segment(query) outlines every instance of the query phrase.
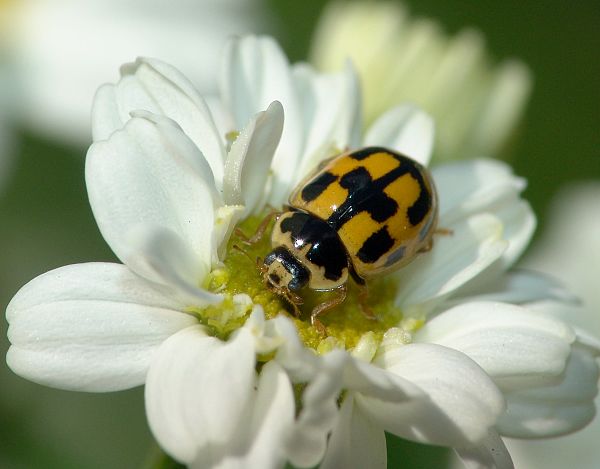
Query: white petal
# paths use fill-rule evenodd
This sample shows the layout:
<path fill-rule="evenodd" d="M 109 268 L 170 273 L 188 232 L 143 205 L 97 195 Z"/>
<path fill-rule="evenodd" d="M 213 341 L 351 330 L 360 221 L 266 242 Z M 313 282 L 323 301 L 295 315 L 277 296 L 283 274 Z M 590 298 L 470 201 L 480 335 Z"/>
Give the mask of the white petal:
<path fill-rule="evenodd" d="M 236 469 L 255 468 L 274 469 L 282 467 L 286 459 L 284 449 L 288 439 L 294 418 L 294 397 L 291 385 L 286 374 L 276 362 L 270 361 L 263 368 L 260 375 L 252 415 L 240 431 L 245 431 L 249 441 L 243 447 L 224 455 L 224 459 L 212 467 L 223 469 Z M 192 468 L 202 469 L 207 467 L 207 461 L 202 459 L 205 453 L 200 453 L 201 458 L 193 463 Z"/>
<path fill-rule="evenodd" d="M 480 159 L 440 165 L 433 168 L 432 172 L 439 195 L 440 209 L 440 226 L 444 226 L 454 223 L 457 219 L 464 218 L 470 214 L 488 211 L 493 212 L 499 201 L 509 198 L 521 192 L 525 186 L 525 181 L 513 175 L 509 166 L 497 160 L 490 160 Z"/>
<path fill-rule="evenodd" d="M 476 446 L 455 450 L 461 459 L 466 469 L 513 469 L 514 465 L 509 452 L 499 435 L 495 430 L 490 430 L 488 436 Z"/>
<path fill-rule="evenodd" d="M 92 107 L 92 116 L 91 120 L 93 141 L 106 140 L 115 131 L 122 128 L 125 122 L 131 118 L 129 114 L 122 116 L 118 104 L 115 84 L 104 84 L 98 88 L 95 94 Z M 135 109 L 144 109 L 138 105 Z"/>
<path fill-rule="evenodd" d="M 433 250 L 419 256 L 416 260 L 396 274 L 399 286 L 396 303 L 406 308 L 415 305 L 419 305 L 451 293 L 481 272 L 499 258 L 507 248 L 507 243 L 502 238 L 502 226 L 498 218 L 489 214 L 478 214 L 470 217 L 456 225 L 442 225 L 453 230 L 452 234 L 435 236 Z"/>
<path fill-rule="evenodd" d="M 367 363 L 356 360 L 345 351 L 335 350 L 318 359 L 312 372 L 312 376 L 302 396 L 302 409 L 297 419 L 288 450 L 289 459 L 295 466 L 308 467 L 317 464 L 324 455 L 327 445 L 327 436 L 336 423 L 338 411 L 337 404 L 342 389 L 353 391 L 362 391 L 367 395 L 385 399 L 389 402 L 400 402 L 423 398 L 423 394 L 418 387 L 399 376 L 392 375 Z M 278 352 L 277 359 L 282 359 L 287 365 L 292 361 Z M 285 343 L 280 349 L 285 349 Z M 298 356 L 299 361 L 304 360 Z"/>
<path fill-rule="evenodd" d="M 238 221 L 242 219 L 245 209 L 245 207 L 241 205 L 229 205 L 225 206 L 219 207 L 215 210 L 215 217 L 212 242 L 213 251 L 211 256 L 213 265 L 217 264 L 225 258 L 228 241 Z"/>
<path fill-rule="evenodd" d="M 302 409 L 297 418 L 294 430 L 288 443 L 287 452 L 290 462 L 296 466 L 303 467 L 310 467 L 315 465 L 323 458 L 327 445 L 327 436 L 334 427 L 338 413 L 337 400 L 343 384 L 342 379 L 343 367 L 339 364 L 344 362 L 343 356 L 344 352 L 339 351 L 330 353 L 321 360 L 319 369 L 306 387 L 302 395 Z"/>
<path fill-rule="evenodd" d="M 108 139 L 113 132 L 122 128 L 129 119 L 132 111 L 143 110 L 167 117 L 175 121 L 201 151 L 210 165 L 217 181 L 221 181 L 223 173 L 224 149 L 210 112 L 202 98 L 188 79 L 172 66 L 156 59 L 140 58 L 134 63 L 124 65 L 121 70 L 122 77 L 116 85 L 105 85 L 99 89 L 95 97 L 92 113 L 92 120 L 94 141 Z"/>
<path fill-rule="evenodd" d="M 491 213 L 498 217 L 503 227 L 503 237 L 509 245 L 499 261 L 499 267 L 505 270 L 514 263 L 528 245 L 536 225 L 536 218 L 528 203 L 520 199 L 520 193 L 525 186 L 524 180 L 513 175 L 509 167 L 502 162 L 487 160 L 470 161 L 443 165 L 433 168 L 433 174 L 439 194 L 440 206 L 440 226 L 445 227 L 476 213 Z"/>
<path fill-rule="evenodd" d="M 463 352 L 481 366 L 500 388 L 510 390 L 521 389 L 554 381 L 563 371 L 570 353 L 570 345 L 575 338 L 573 330 L 562 322 L 515 305 L 500 303 L 475 302 L 457 306 L 428 321 L 425 326 L 414 335 L 414 341 L 439 344 Z"/>
<path fill-rule="evenodd" d="M 226 204 L 237 204 L 246 206 L 246 215 L 260 208 L 256 205 L 262 198 L 273 155 L 281 137 L 284 118 L 282 104 L 275 100 L 266 110 L 256 114 L 244 128 L 233 144 L 226 160 L 223 184 L 224 199 Z"/>
<path fill-rule="evenodd" d="M 502 220 L 504 228 L 503 238 L 508 241 L 508 248 L 504 253 L 501 260 L 502 265 L 507 268 L 513 265 L 521 255 L 528 245 L 535 230 L 537 222 L 535 215 L 528 202 L 518 199 L 516 193 L 514 196 L 504 201 L 493 213 Z"/>
<path fill-rule="evenodd" d="M 251 422 L 252 445 L 248 455 L 239 464 L 239 468 L 253 467 L 269 469 L 280 467 L 285 460 L 283 448 L 289 437 L 295 414 L 295 406 L 293 390 L 288 377 L 281 367 L 276 362 L 272 361 L 265 365 L 261 371 L 257 392 L 257 398 L 254 404 L 254 411 Z"/>
<path fill-rule="evenodd" d="M 319 358 L 315 364 L 311 363 L 310 358 L 297 354 L 297 360 L 303 363 L 303 368 L 314 365 L 309 383 L 302 397 L 302 409 L 298 417 L 288 452 L 290 461 L 297 466 L 306 467 L 317 464 L 325 452 L 328 434 L 332 429 L 336 421 L 337 411 L 337 402 L 342 389 L 354 392 L 362 392 L 364 395 L 394 403 L 421 400 L 427 398 L 418 386 L 401 377 L 356 359 L 344 351 L 335 350 Z M 293 363 L 290 358 L 280 353 L 287 348 L 284 343 L 276 357 L 287 365 Z"/>
<path fill-rule="evenodd" d="M 212 231 L 214 216 L 214 195 L 216 190 L 206 175 L 199 174 L 188 162 L 191 158 L 185 152 L 193 152 L 195 148 L 183 133 L 170 126 L 165 132 L 165 126 L 144 118 L 132 118 L 123 130 L 115 132 L 108 141 L 98 142 L 91 146 L 86 161 L 86 181 L 90 203 L 102 234 L 117 256 L 124 260 L 137 250 L 129 242 L 129 231 L 138 224 L 149 224 L 172 230 L 187 244 L 199 262 L 210 265 L 212 249 Z"/>
<path fill-rule="evenodd" d="M 16 373 L 38 383 L 65 389 L 89 391 L 114 391 L 143 384 L 148 367 L 155 351 L 162 342 L 177 331 L 197 322 L 193 316 L 182 313 L 183 305 L 152 288 L 149 283 L 133 274 L 123 264 L 91 263 L 67 266 L 43 274 L 22 287 L 7 307 L 7 319 L 10 324 L 8 335 L 12 345 L 7 355 L 7 363 Z"/>
<path fill-rule="evenodd" d="M 286 448 L 287 457 L 296 467 L 309 467 L 318 464 L 325 452 L 328 435 L 335 423 L 338 411 L 337 402 L 343 383 L 343 365 L 348 361 L 345 352 L 330 353 L 324 358 L 318 356 L 304 346 L 298 336 L 297 329 L 289 318 L 279 316 L 262 324 L 259 316 L 252 318 L 252 323 L 247 324 L 254 335 L 261 335 L 269 341 L 258 341 L 258 346 L 280 343 L 274 359 L 283 366 L 294 381 L 300 383 L 308 383 L 302 394 L 302 409 L 297 418 Z"/>
<path fill-rule="evenodd" d="M 462 353 L 441 346 L 430 344 L 411 344 L 387 349 L 376 358 L 374 364 L 411 382 L 422 390 L 429 399 L 414 399 L 404 403 L 392 403 L 360 395 L 356 395 L 356 401 L 360 408 L 386 430 L 404 438 L 415 441 L 455 447 L 465 447 L 482 440 L 504 409 L 504 402 L 501 394 L 491 380 L 480 367 Z"/>
<path fill-rule="evenodd" d="M 258 354 L 269 354 L 276 351 L 285 342 L 285 338 L 277 334 L 271 326 L 272 320 L 266 321 L 263 308 L 258 304 L 254 304 L 250 315 L 244 324 L 244 328 L 248 329 L 255 341 L 255 348 Z M 252 305 L 252 301 L 250 297 L 245 294 L 247 303 Z"/>
<path fill-rule="evenodd" d="M 557 438 L 548 438 L 535 440 L 527 439 L 504 439 L 517 468 L 563 469 L 573 467 L 580 469 L 596 469 L 600 456 L 600 448 L 598 444 L 600 432 L 600 420 L 596 418 L 582 429 L 572 434 Z M 597 407 L 600 403 L 597 399 Z"/>
<path fill-rule="evenodd" d="M 196 259 L 195 255 L 186 245 L 178 234 L 166 228 L 147 225 L 137 225 L 127 232 L 129 244 L 137 247 L 135 251 L 126 256 L 124 260 L 130 268 L 140 275 L 170 290 L 171 295 L 177 298 L 186 305 L 203 306 L 210 304 L 220 303 L 224 298 L 220 295 L 212 293 L 199 287 L 202 280 L 208 274 L 210 266 Z"/>
<path fill-rule="evenodd" d="M 399 152 L 415 160 L 425 166 L 430 162 L 434 140 L 434 122 L 428 114 L 413 105 L 403 105 L 394 108 L 384 114 L 372 124 L 365 137 L 365 145 L 386 147 Z"/>
<path fill-rule="evenodd" d="M 527 65 L 517 60 L 509 59 L 500 64 L 494 74 L 494 78 L 477 122 L 475 123 L 476 127 L 473 132 L 475 140 L 473 144 L 479 154 L 495 155 L 509 139 L 519 121 L 527 103 L 532 89 L 533 79 L 532 74 Z"/>
<path fill-rule="evenodd" d="M 344 368 L 343 380 L 345 389 L 359 392 L 363 395 L 383 400 L 387 402 L 403 402 L 418 399 L 423 399 L 425 396 L 422 390 L 413 383 L 403 377 L 360 360 L 354 359 L 349 355 L 345 355 L 345 363 L 340 363 Z"/>
<path fill-rule="evenodd" d="M 503 270 L 496 275 L 487 275 L 487 272 L 467 284 L 460 292 L 461 298 L 456 300 L 461 302 L 470 301 L 500 301 L 510 303 L 525 303 L 544 300 L 553 300 L 570 303 L 577 303 L 577 298 L 555 279 L 541 273 L 522 269 L 505 272 Z"/>
<path fill-rule="evenodd" d="M 342 72 L 330 74 L 317 73 L 308 64 L 299 64 L 294 66 L 293 75 L 302 105 L 306 142 L 304 147 L 302 160 L 295 180 L 296 184 L 325 157 L 337 151 L 341 152 L 349 148 L 357 148 L 360 144 L 361 124 L 361 113 L 360 88 L 356 74 L 349 62 Z"/>
<path fill-rule="evenodd" d="M 231 131 L 236 129 L 236 125 L 233 117 L 219 95 L 206 95 L 204 98 L 215 123 L 219 135 L 225 137 L 226 144 L 232 135 L 228 135 Z"/>
<path fill-rule="evenodd" d="M 378 426 L 368 417 L 355 408 L 353 395 L 349 394 L 344 400 L 341 407 L 338 421 L 329 440 L 327 451 L 320 469 L 362 469 L 366 468 L 375 469 L 385 469 L 387 465 L 387 459 L 385 433 L 382 428 Z"/>
<path fill-rule="evenodd" d="M 166 147 L 170 149 L 172 154 L 177 155 L 190 165 L 197 175 L 201 177 L 205 182 L 213 191 L 215 200 L 220 200 L 219 196 L 215 187 L 216 182 L 211 168 L 204 156 L 189 138 L 183 133 L 181 128 L 176 122 L 169 118 L 164 116 L 141 110 L 131 111 L 131 118 L 143 118 L 155 125 L 157 131 L 161 136 Z"/>
<path fill-rule="evenodd" d="M 268 336 L 281 339 L 282 343 L 278 349 L 276 354 L 276 358 L 296 382 L 306 382 L 312 380 L 322 367 L 322 360 L 317 356 L 301 342 L 298 335 L 298 331 L 294 324 L 289 318 L 280 315 L 275 318 L 267 322 Z"/>
<path fill-rule="evenodd" d="M 255 355 L 251 336 L 243 330 L 227 343 L 205 335 L 202 326 L 192 326 L 174 335 L 159 348 L 148 372 L 145 395 L 147 416 L 151 430 L 162 448 L 180 462 L 191 463 L 199 458 L 200 453 L 214 464 L 239 445 L 250 415 L 255 383 Z"/>
<path fill-rule="evenodd" d="M 276 205 L 283 203 L 291 188 L 291 184 L 295 177 L 304 142 L 304 132 L 301 111 L 289 64 L 285 55 L 276 42 L 270 37 L 247 36 L 241 39 L 232 39 L 225 50 L 223 77 L 221 81 L 224 101 L 233 112 L 238 129 L 248 122 L 254 114 L 266 108 L 273 101 L 280 101 L 285 112 L 285 122 L 282 137 L 273 161 L 274 179 L 271 202 Z"/>
<path fill-rule="evenodd" d="M 578 430 L 591 421 L 595 414 L 594 399 L 598 392 L 598 364 L 594 356 L 584 347 L 574 346 L 564 374 L 557 384 L 515 392 L 507 395 L 507 412 L 499 419 L 498 428 L 501 434 L 519 438 L 542 438 L 562 435 Z"/>
<path fill-rule="evenodd" d="M 600 338 L 599 338 L 591 333 L 578 327 L 574 327 L 577 337 L 577 345 L 583 348 L 590 354 L 595 357 L 600 357 Z"/>

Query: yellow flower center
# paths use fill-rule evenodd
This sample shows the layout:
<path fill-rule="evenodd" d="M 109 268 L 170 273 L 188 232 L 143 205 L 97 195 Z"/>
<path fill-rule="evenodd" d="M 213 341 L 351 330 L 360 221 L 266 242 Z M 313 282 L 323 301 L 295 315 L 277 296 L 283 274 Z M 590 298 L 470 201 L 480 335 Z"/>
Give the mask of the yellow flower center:
<path fill-rule="evenodd" d="M 377 316 L 376 320 L 368 319 L 361 310 L 355 286 L 349 281 L 348 298 L 340 305 L 319 317 L 326 328 L 325 334 L 316 329 L 310 322 L 310 314 L 314 306 L 330 298 L 330 292 L 318 292 L 307 289 L 300 292 L 304 301 L 299 318 L 295 316 L 292 308 L 285 299 L 271 291 L 267 286 L 257 266 L 257 258 L 263 259 L 271 250 L 269 231 L 267 231 L 261 240 L 248 247 L 234 234 L 229 241 L 223 267 L 213 270 L 206 280 L 203 286 L 211 291 L 224 294 L 226 299 L 222 304 L 202 309 L 193 309 L 202 322 L 212 328 L 216 336 L 225 337 L 243 324 L 251 309 L 251 305 L 240 305 L 233 301 L 235 295 L 244 294 L 248 295 L 254 304 L 259 304 L 263 307 L 267 320 L 281 314 L 292 319 L 304 344 L 320 353 L 325 353 L 334 348 L 354 349 L 365 343 L 379 345 L 387 331 L 400 325 L 413 330 L 421 326 L 419 321 L 402 321 L 403 317 L 401 310 L 394 305 L 397 286 L 392 278 L 385 276 L 368 282 L 369 298 L 368 303 Z M 251 216 L 239 225 L 243 232 L 250 235 L 254 234 L 263 216 Z"/>

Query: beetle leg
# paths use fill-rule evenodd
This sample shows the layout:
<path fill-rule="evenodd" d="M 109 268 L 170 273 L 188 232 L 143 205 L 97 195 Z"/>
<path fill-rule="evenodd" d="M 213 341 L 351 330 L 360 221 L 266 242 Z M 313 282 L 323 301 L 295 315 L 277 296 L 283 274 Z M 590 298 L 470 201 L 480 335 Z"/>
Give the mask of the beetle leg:
<path fill-rule="evenodd" d="M 358 288 L 358 301 L 362 311 L 365 317 L 372 320 L 378 320 L 375 314 L 368 304 L 367 301 L 369 293 L 367 285 L 364 283 L 362 284 L 357 284 Z"/>
<path fill-rule="evenodd" d="M 252 258 L 244 249 L 236 244 L 233 244 L 231 248 L 241 253 L 249 259 L 249 261 L 253 263 L 254 262 Z M 257 260 L 257 264 L 258 266 L 258 262 L 260 258 L 258 258 Z"/>
<path fill-rule="evenodd" d="M 356 284 L 358 288 L 358 298 L 359 304 L 364 315 L 369 319 L 376 320 L 376 316 L 372 310 L 367 304 L 368 292 L 368 288 L 365 279 L 359 276 L 351 264 L 350 265 L 350 274 Z"/>
<path fill-rule="evenodd" d="M 297 294 L 293 292 L 288 290 L 287 293 L 289 301 L 290 301 L 295 305 L 300 305 L 304 303 L 304 301 L 302 297 Z"/>
<path fill-rule="evenodd" d="M 299 305 L 303 304 L 303 299 L 298 295 L 286 289 L 282 289 L 277 291 L 276 293 L 283 296 L 292 307 L 295 317 L 299 318 L 301 314 L 301 309 L 300 311 Z"/>
<path fill-rule="evenodd" d="M 295 317 L 298 318 L 301 316 L 301 311 L 298 305 L 289 299 L 288 298 L 288 303 L 291 304 L 292 308 L 293 308 Z"/>
<path fill-rule="evenodd" d="M 278 295 L 282 296 L 293 309 L 294 315 L 298 318 L 302 313 L 298 305 L 303 305 L 304 301 L 301 296 L 298 295 L 286 288 L 274 288 L 270 282 L 265 278 L 265 283 L 266 287 L 270 289 Z"/>
<path fill-rule="evenodd" d="M 434 232 L 435 235 L 449 236 L 454 234 L 454 231 L 452 229 L 444 228 L 437 228 Z M 419 253 L 423 253 L 428 252 L 432 249 L 433 245 L 433 238 L 432 236 L 427 244 L 418 251 Z"/>
<path fill-rule="evenodd" d="M 234 232 L 245 244 L 250 245 L 256 244 L 258 242 L 262 239 L 267 228 L 271 221 L 281 215 L 281 212 L 274 209 L 272 209 L 263 219 L 257 228 L 255 232 L 251 237 L 247 237 L 239 227 L 235 228 Z"/>
<path fill-rule="evenodd" d="M 433 238 L 431 238 L 427 243 L 427 244 L 422 247 L 417 251 L 420 253 L 424 253 L 428 252 L 432 249 L 433 245 Z"/>
<path fill-rule="evenodd" d="M 314 307 L 311 313 L 311 324 L 316 328 L 319 333 L 324 334 L 326 333 L 326 328 L 318 318 L 318 316 L 340 304 L 346 299 L 347 293 L 347 287 L 345 283 L 336 289 L 338 295 Z"/>

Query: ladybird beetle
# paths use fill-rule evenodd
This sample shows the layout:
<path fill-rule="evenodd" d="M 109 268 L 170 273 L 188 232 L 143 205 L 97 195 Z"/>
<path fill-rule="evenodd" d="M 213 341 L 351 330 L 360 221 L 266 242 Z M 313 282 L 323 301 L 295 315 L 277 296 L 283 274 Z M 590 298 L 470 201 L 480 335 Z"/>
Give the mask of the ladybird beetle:
<path fill-rule="evenodd" d="M 286 299 L 298 314 L 302 299 L 298 292 L 304 288 L 320 291 L 337 290 L 337 295 L 315 307 L 311 314 L 311 323 L 323 332 L 325 328 L 318 319 L 319 314 L 343 302 L 346 296 L 348 277 L 352 278 L 359 288 L 358 300 L 364 313 L 369 317 L 375 317 L 366 303 L 366 281 L 373 277 L 396 270 L 408 264 L 420 253 L 431 249 L 438 218 L 437 193 L 430 173 L 419 163 L 403 155 L 382 147 L 370 147 L 344 153 L 325 161 L 299 184 L 291 195 L 284 211 L 267 216 L 250 242 L 260 238 L 273 216 L 277 216 L 271 238 L 272 250 L 258 266 L 269 288 Z"/>

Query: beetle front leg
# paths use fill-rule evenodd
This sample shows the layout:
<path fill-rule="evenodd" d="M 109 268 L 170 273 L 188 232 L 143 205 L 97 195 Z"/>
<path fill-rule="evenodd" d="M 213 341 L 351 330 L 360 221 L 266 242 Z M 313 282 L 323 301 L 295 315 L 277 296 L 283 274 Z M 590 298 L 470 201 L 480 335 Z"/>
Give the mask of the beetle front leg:
<path fill-rule="evenodd" d="M 369 293 L 367 285 L 364 283 L 357 283 L 358 289 L 358 300 L 361 310 L 365 317 L 371 320 L 378 320 L 375 314 L 368 304 L 367 302 Z"/>
<path fill-rule="evenodd" d="M 444 228 L 436 228 L 436 229 L 433 234 L 445 236 L 450 236 L 454 234 L 454 232 L 452 229 Z M 418 252 L 421 253 L 429 252 L 433 247 L 433 236 L 425 246 L 421 247 Z"/>
<path fill-rule="evenodd" d="M 318 318 L 318 316 L 340 304 L 344 302 L 347 296 L 347 287 L 345 283 L 336 289 L 337 295 L 334 297 L 314 307 L 311 313 L 311 323 L 317 330 L 321 334 L 326 335 L 326 328 Z"/>

